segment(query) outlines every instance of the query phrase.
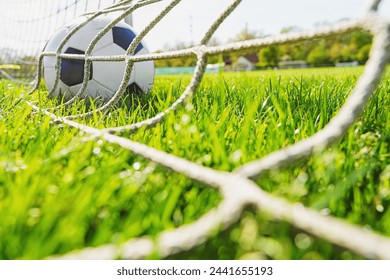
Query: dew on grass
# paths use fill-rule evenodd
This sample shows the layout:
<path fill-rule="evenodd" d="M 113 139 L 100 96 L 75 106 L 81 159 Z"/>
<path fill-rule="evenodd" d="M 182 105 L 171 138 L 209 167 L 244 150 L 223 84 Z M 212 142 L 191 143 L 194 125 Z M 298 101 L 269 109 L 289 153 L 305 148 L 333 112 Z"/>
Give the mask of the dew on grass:
<path fill-rule="evenodd" d="M 376 207 L 376 210 L 381 213 L 384 211 L 384 206 L 380 204 L 379 203 Z"/>
<path fill-rule="evenodd" d="M 59 188 L 57 187 L 59 186 L 54 185 L 50 185 L 47 189 L 48 193 L 53 194 L 53 195 L 58 193 Z"/>
<path fill-rule="evenodd" d="M 88 166 L 84 171 L 83 173 L 85 177 L 92 175 L 96 172 L 96 168 L 92 166 Z"/>
<path fill-rule="evenodd" d="M 204 161 L 207 162 L 211 162 L 211 158 L 212 160 L 211 155 L 208 154 L 204 156 Z"/>
<path fill-rule="evenodd" d="M 141 164 L 140 162 L 135 162 L 133 165 L 134 170 L 139 171 L 140 170 L 142 165 Z"/>
<path fill-rule="evenodd" d="M 309 248 L 312 243 L 311 237 L 306 234 L 302 233 L 300 233 L 296 235 L 294 239 L 296 246 L 300 249 L 304 250 Z"/>
<path fill-rule="evenodd" d="M 240 150 L 237 150 L 230 155 L 230 159 L 232 163 L 238 163 L 240 160 L 243 154 L 244 153 Z"/>
<path fill-rule="evenodd" d="M 194 133 L 198 132 L 198 130 L 196 126 L 195 125 L 191 125 L 193 126 L 190 126 L 189 131 L 190 133 Z"/>
<path fill-rule="evenodd" d="M 20 171 L 25 170 L 27 169 L 27 165 L 20 159 L 19 159 L 15 161 L 4 161 L 0 162 L 0 166 L 4 169 L 5 172 L 12 173 L 16 173 Z"/>
<path fill-rule="evenodd" d="M 97 147 L 96 146 L 93 150 L 93 154 L 98 155 L 101 153 L 101 148 Z"/>
<path fill-rule="evenodd" d="M 41 216 L 41 209 L 39 208 L 32 208 L 29 210 L 29 214 L 26 222 L 28 226 L 32 227 L 32 226 L 36 225 L 39 221 Z"/>
<path fill-rule="evenodd" d="M 129 177 L 130 177 L 134 174 L 129 170 L 126 170 L 122 172 L 119 174 L 119 177 L 122 179 Z"/>
<path fill-rule="evenodd" d="M 181 119 L 183 124 L 184 124 L 184 125 L 189 123 L 191 120 L 190 116 L 186 114 L 184 115 L 183 115 Z"/>
<path fill-rule="evenodd" d="M 190 112 L 194 110 L 194 106 L 190 103 L 186 105 L 185 108 L 187 112 Z"/>

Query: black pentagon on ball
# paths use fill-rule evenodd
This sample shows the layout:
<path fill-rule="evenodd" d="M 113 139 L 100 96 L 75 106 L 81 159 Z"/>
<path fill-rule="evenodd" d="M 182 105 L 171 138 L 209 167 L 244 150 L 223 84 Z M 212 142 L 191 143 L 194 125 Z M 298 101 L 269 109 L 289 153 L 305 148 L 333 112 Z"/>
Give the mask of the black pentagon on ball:
<path fill-rule="evenodd" d="M 84 78 L 84 65 L 85 61 L 84 60 L 72 59 L 62 59 L 60 73 L 60 80 L 65 84 L 68 86 L 73 86 L 82 83 Z M 67 54 L 85 54 L 85 52 L 74 48 L 69 47 L 65 52 Z M 93 69 L 91 64 L 90 75 L 89 80 L 91 80 L 93 76 Z"/>
<path fill-rule="evenodd" d="M 122 49 L 127 50 L 131 43 L 134 39 L 136 36 L 130 29 L 119 27 L 113 27 L 112 31 L 114 43 L 121 47 Z M 135 50 L 135 54 L 139 52 L 143 47 L 143 46 L 140 42 Z"/>
<path fill-rule="evenodd" d="M 128 93 L 135 94 L 139 95 L 139 94 L 143 93 L 143 91 L 140 86 L 136 83 L 135 82 L 128 85 L 126 90 Z"/>

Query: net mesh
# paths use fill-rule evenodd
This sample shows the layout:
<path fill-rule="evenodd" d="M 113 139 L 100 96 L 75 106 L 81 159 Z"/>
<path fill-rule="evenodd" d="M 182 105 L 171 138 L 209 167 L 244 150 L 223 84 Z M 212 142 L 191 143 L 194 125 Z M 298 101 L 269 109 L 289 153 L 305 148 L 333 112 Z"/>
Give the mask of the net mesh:
<path fill-rule="evenodd" d="M 36 71 L 37 58 L 47 41 L 57 28 L 63 25 L 79 15 L 89 12 L 98 11 L 108 6 L 115 4 L 119 0 L 101 0 L 97 1 L 77 0 L 55 1 L 46 0 L 24 1 L 12 1 L 0 0 L 0 36 L 2 39 L 0 42 L 0 64 L 4 64 L 0 71 L 0 75 L 4 76 L 11 79 L 27 82 L 33 78 Z M 9 28 L 16 26 L 18 28 Z"/>
<path fill-rule="evenodd" d="M 317 150 L 330 146 L 340 139 L 360 114 L 376 87 L 389 61 L 390 45 L 390 21 L 378 14 L 379 0 L 370 1 L 363 16 L 356 20 L 343 22 L 332 26 L 307 32 L 292 33 L 211 47 L 206 45 L 221 24 L 239 5 L 242 0 L 234 0 L 209 28 L 198 46 L 181 50 L 143 55 L 133 55 L 137 45 L 152 28 L 182 0 L 171 0 L 157 17 L 140 32 L 123 55 L 117 56 L 92 56 L 91 51 L 100 38 L 118 22 L 140 7 L 158 2 L 158 0 L 141 0 L 139 1 L 118 1 L 104 8 L 96 6 L 97 12 L 91 14 L 90 20 L 106 13 L 118 13 L 111 23 L 93 39 L 84 55 L 62 54 L 60 45 L 57 52 L 40 53 L 38 70 L 42 68 L 43 56 L 56 56 L 58 66 L 63 58 L 85 60 L 85 77 L 89 77 L 90 65 L 92 61 L 126 61 L 126 67 L 121 85 L 110 101 L 94 111 L 72 116 L 62 117 L 55 115 L 51 108 L 42 108 L 37 104 L 29 103 L 32 108 L 49 116 L 57 123 L 75 128 L 97 139 L 103 139 L 109 143 L 115 144 L 147 159 L 218 190 L 223 198 L 220 204 L 196 221 L 173 230 L 165 231 L 152 238 L 147 236 L 133 239 L 119 246 L 107 245 L 95 248 L 87 248 L 61 256 L 53 256 L 53 258 L 78 259 L 113 259 L 118 258 L 135 259 L 144 258 L 156 252 L 162 257 L 167 257 L 176 253 L 189 250 L 206 241 L 212 233 L 219 232 L 238 221 L 243 211 L 248 206 L 258 210 L 267 212 L 272 219 L 287 221 L 296 227 L 330 242 L 344 247 L 367 258 L 390 259 L 390 239 L 378 233 L 368 231 L 361 227 L 333 217 L 325 216 L 300 204 L 294 204 L 265 192 L 253 180 L 268 171 L 294 165 L 299 160 L 308 158 Z M 349 97 L 337 114 L 324 128 L 311 137 L 259 159 L 245 164 L 233 172 L 227 173 L 208 168 L 173 155 L 152 148 L 124 137 L 118 136 L 119 132 L 132 132 L 142 128 L 151 127 L 160 122 L 169 114 L 190 100 L 188 97 L 195 94 L 204 74 L 208 56 L 239 50 L 249 50 L 271 45 L 321 38 L 332 35 L 352 32 L 357 29 L 365 29 L 372 33 L 374 40 L 369 59 L 363 73 Z M 95 113 L 111 110 L 125 92 L 134 62 L 182 57 L 195 54 L 197 62 L 191 81 L 177 100 L 168 108 L 150 119 L 120 127 L 109 127 L 100 129 L 82 124 L 76 120 Z M 82 87 L 76 96 L 61 106 L 69 106 L 82 94 L 88 83 L 88 79 L 84 79 Z M 13 52 L 12 56 L 7 58 L 9 62 L 19 61 L 25 53 L 22 49 Z M 38 71 L 31 94 L 36 91 L 41 81 L 41 71 Z M 69 5 L 59 8 L 57 1 L 56 10 L 68 10 L 75 15 L 78 11 Z M 39 1 L 51 7 L 55 1 Z M 13 1 L 21 6 L 24 1 Z M 64 45 L 71 34 L 60 44 Z M 88 3 L 84 1 L 73 1 L 74 5 L 79 2 Z M 31 37 L 30 42 L 38 39 Z M 62 20 L 68 20 L 65 15 Z"/>

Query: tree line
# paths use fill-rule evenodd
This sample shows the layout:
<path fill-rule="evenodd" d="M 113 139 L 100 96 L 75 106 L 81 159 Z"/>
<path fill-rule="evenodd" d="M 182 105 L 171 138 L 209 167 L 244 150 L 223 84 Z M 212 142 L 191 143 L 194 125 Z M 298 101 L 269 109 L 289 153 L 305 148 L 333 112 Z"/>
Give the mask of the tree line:
<path fill-rule="evenodd" d="M 295 43 L 276 46 L 271 46 L 260 49 L 259 54 L 259 66 L 263 66 L 276 67 L 282 61 L 301 60 L 313 66 L 330 66 L 338 63 L 356 61 L 360 64 L 363 64 L 367 61 L 372 42 L 372 35 L 368 32 L 364 30 L 357 30 L 350 33 L 341 35 L 336 35 L 331 37 Z"/>
<path fill-rule="evenodd" d="M 338 63 L 355 61 L 362 65 L 367 61 L 372 42 L 372 35 L 368 32 L 364 30 L 357 30 L 346 34 L 335 35 L 324 38 L 304 41 L 297 43 L 289 43 L 281 45 L 274 45 L 261 48 L 254 53 L 258 55 L 259 61 L 256 66 L 259 68 L 274 67 L 278 67 L 281 62 L 294 61 L 301 61 L 313 66 L 331 66 Z M 185 57 L 166 60 L 155 61 L 156 67 L 165 67 L 194 66 L 196 62 L 196 56 Z M 241 55 L 247 54 L 247 52 L 239 52 L 224 54 L 221 56 L 209 57 L 208 63 L 226 62 L 224 64 L 234 64 Z M 252 32 L 245 28 L 234 37 L 231 42 L 241 41 L 255 38 L 264 37 L 253 31 Z M 182 42 L 169 49 L 174 50 L 190 47 L 191 46 Z M 281 33 L 286 33 L 296 31 L 296 27 L 282 28 Z M 214 39 L 212 45 L 218 45 L 218 40 Z"/>
<path fill-rule="evenodd" d="M 346 34 L 330 36 L 325 38 L 313 40 L 309 40 L 297 43 L 291 43 L 280 45 L 274 45 L 258 49 L 255 53 L 258 56 L 259 60 L 256 66 L 258 68 L 278 67 L 281 62 L 296 61 L 304 62 L 312 66 L 331 66 L 338 63 L 355 61 L 362 65 L 367 61 L 372 42 L 372 35 L 368 32 L 364 30 L 356 30 Z M 163 60 L 155 60 L 156 67 L 172 67 L 195 66 L 197 59 L 195 55 Z M 216 56 L 212 56 L 208 58 L 208 63 L 213 64 L 223 62 L 228 65 L 234 65 L 239 57 L 249 53 L 242 51 L 238 51 L 233 53 L 227 53 Z M 255 31 L 250 31 L 245 27 L 228 42 L 237 42 L 256 38 L 267 37 Z M 178 42 L 173 46 L 165 50 L 178 50 L 191 47 L 190 43 Z M 287 33 L 301 30 L 297 27 L 287 27 L 282 29 L 280 33 Z M 35 61 L 34 57 L 26 56 L 20 59 L 23 61 Z M 209 45 L 221 45 L 218 39 L 213 38 Z M 30 72 L 32 68 L 27 66 L 17 72 L 21 73 L 24 71 Z M 0 53 L 6 54 L 8 50 L 0 51 Z"/>

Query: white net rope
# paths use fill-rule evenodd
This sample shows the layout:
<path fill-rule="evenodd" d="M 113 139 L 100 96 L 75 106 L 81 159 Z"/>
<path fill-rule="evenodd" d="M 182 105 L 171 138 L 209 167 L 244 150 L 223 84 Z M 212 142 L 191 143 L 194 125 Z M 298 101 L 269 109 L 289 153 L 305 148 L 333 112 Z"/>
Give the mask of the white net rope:
<path fill-rule="evenodd" d="M 383 259 L 390 259 L 390 238 L 334 217 L 325 216 L 300 204 L 294 204 L 265 192 L 251 179 L 258 178 L 267 171 L 294 165 L 298 160 L 307 159 L 316 151 L 332 145 L 343 136 L 360 114 L 374 91 L 389 61 L 390 47 L 390 20 L 378 14 L 379 0 L 370 1 L 364 16 L 356 20 L 344 22 L 327 28 L 306 32 L 287 34 L 212 47 L 206 45 L 211 37 L 221 24 L 239 4 L 242 0 L 234 0 L 208 30 L 199 45 L 184 50 L 144 55 L 133 55 L 137 45 L 151 29 L 182 0 L 172 0 L 160 13 L 133 41 L 123 55 L 115 56 L 92 56 L 91 51 L 100 38 L 118 22 L 140 7 L 158 2 L 160 0 L 141 0 L 139 1 L 123 1 L 92 14 L 89 20 L 106 13 L 121 12 L 116 18 L 92 40 L 85 54 L 81 55 L 66 54 L 62 53 L 62 47 L 71 36 L 72 32 L 63 40 L 56 52 L 48 52 L 40 54 L 38 70 L 42 68 L 42 61 L 45 56 L 57 57 L 57 66 L 61 64 L 61 59 L 76 59 L 85 61 L 85 77 L 89 77 L 91 61 L 126 61 L 126 67 L 121 85 L 110 101 L 94 111 L 67 117 L 60 117 L 54 114 L 51 108 L 41 108 L 36 104 L 28 103 L 36 110 L 49 116 L 57 123 L 75 128 L 96 139 L 100 139 L 119 146 L 147 159 L 204 184 L 219 191 L 223 198 L 219 205 L 192 223 L 175 229 L 162 232 L 156 237 L 142 237 L 133 239 L 121 245 L 107 245 L 94 248 L 88 248 L 53 258 L 74 259 L 114 259 L 118 258 L 133 259 L 145 258 L 153 253 L 157 253 L 164 258 L 179 252 L 186 251 L 204 242 L 214 234 L 237 222 L 243 212 L 248 206 L 267 213 L 272 219 L 286 221 L 298 228 L 368 258 Z M 190 100 L 188 97 L 195 94 L 204 74 L 208 56 L 239 50 L 249 50 L 271 45 L 307 40 L 351 32 L 357 29 L 367 29 L 374 37 L 370 56 L 363 73 L 349 97 L 336 116 L 321 130 L 312 136 L 297 143 L 242 166 L 233 172 L 220 172 L 117 135 L 122 132 L 131 132 L 143 128 L 151 127 L 160 122 L 169 114 Z M 77 121 L 78 118 L 109 110 L 120 100 L 126 89 L 134 63 L 140 61 L 176 58 L 194 54 L 198 59 L 191 81 L 178 99 L 166 110 L 147 120 L 121 127 L 109 127 L 101 129 L 85 125 Z M 82 86 L 76 96 L 61 106 L 69 106 L 80 96 L 87 87 L 89 79 L 85 78 Z M 40 70 L 31 93 L 37 91 L 41 78 Z M 75 32 L 84 25 L 85 21 L 72 31 Z M 60 76 L 57 72 L 57 84 Z"/>

